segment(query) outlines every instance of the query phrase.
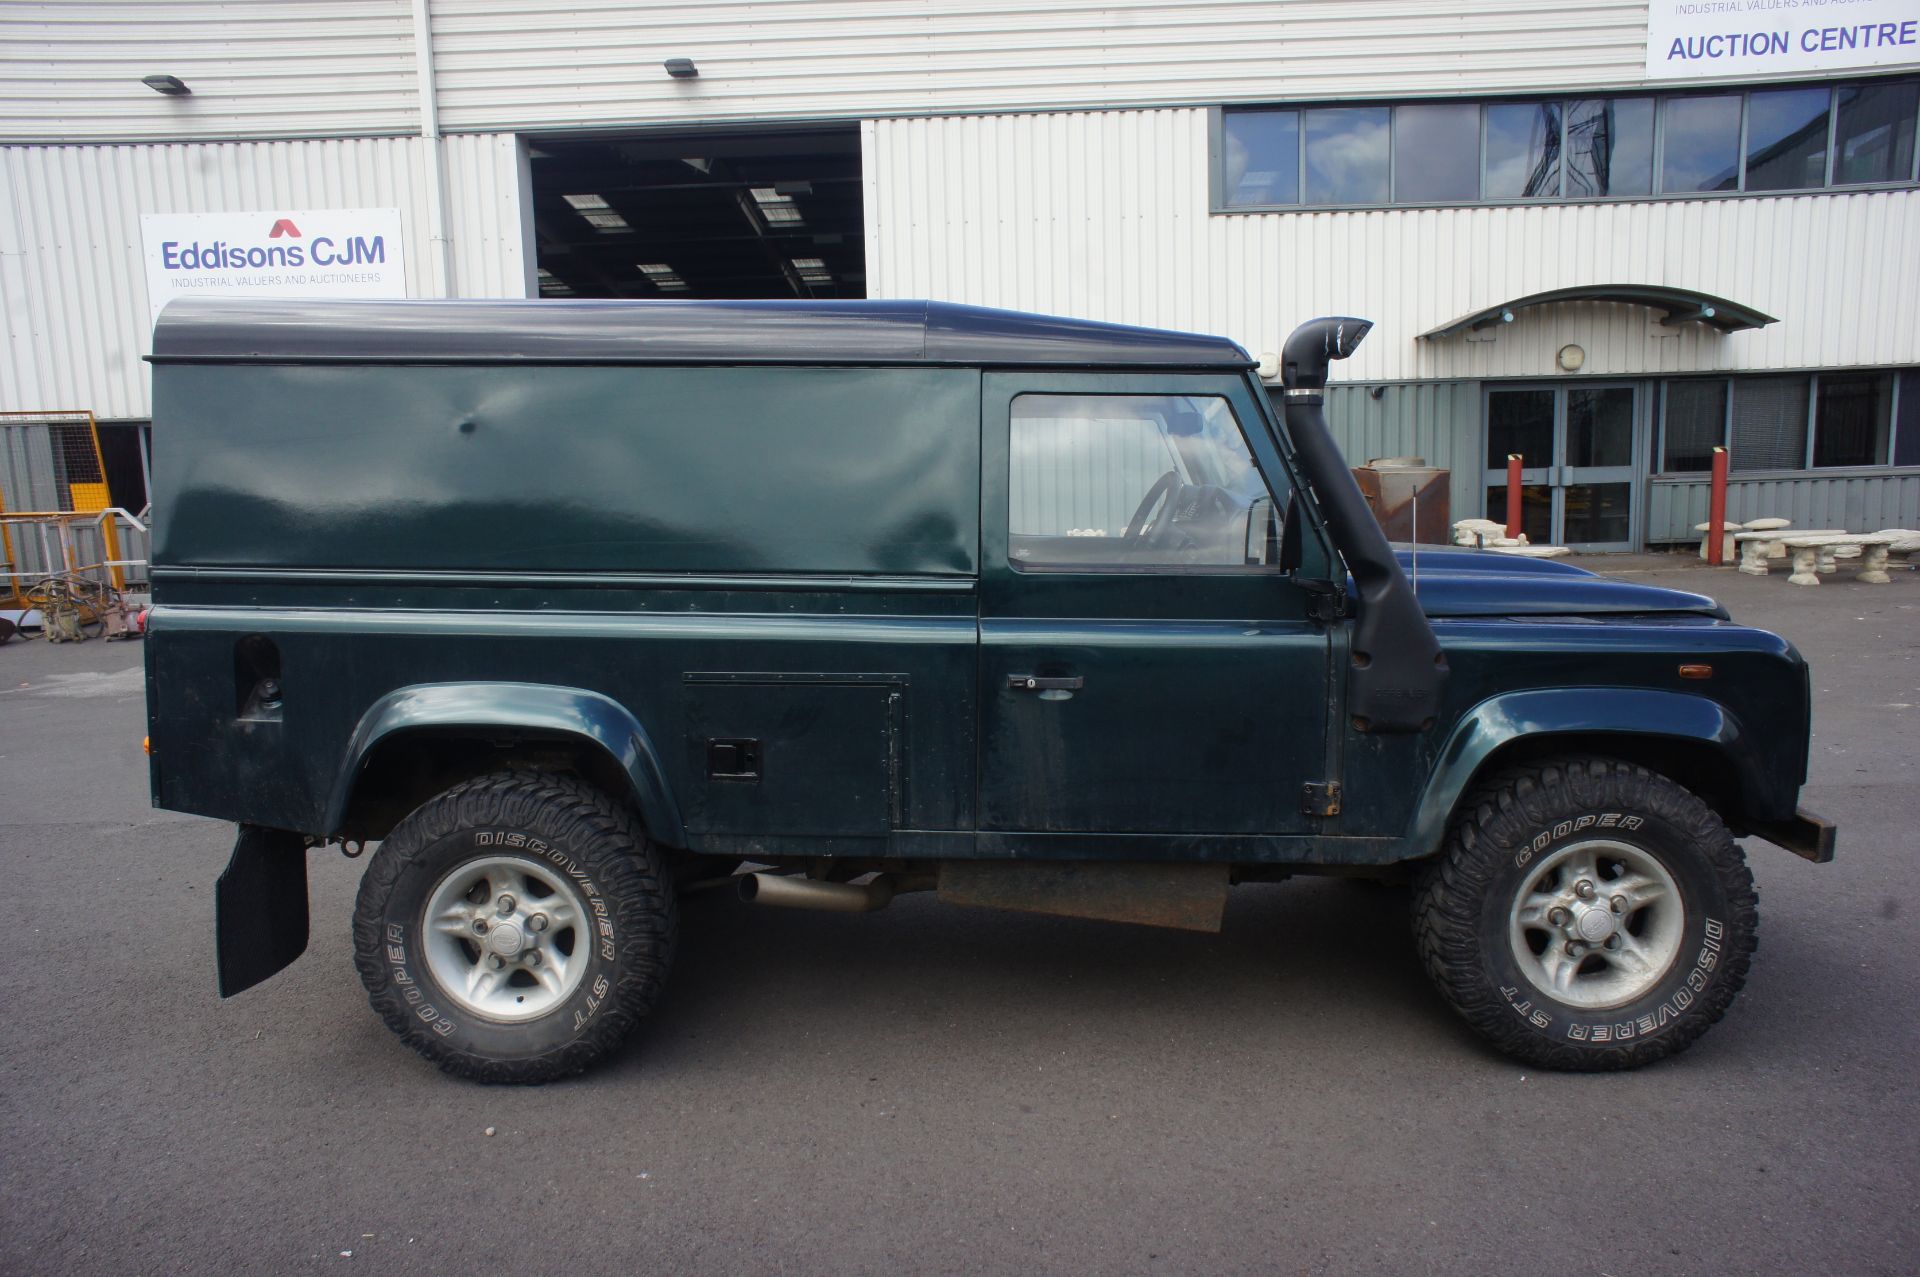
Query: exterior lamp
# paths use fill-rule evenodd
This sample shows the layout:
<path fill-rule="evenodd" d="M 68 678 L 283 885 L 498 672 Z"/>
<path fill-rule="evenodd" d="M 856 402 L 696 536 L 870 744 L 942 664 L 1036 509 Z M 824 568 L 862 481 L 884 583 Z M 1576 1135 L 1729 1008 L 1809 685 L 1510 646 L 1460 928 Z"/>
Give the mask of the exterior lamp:
<path fill-rule="evenodd" d="M 663 64 L 664 68 L 670 77 L 678 79 L 690 79 L 699 77 L 699 70 L 691 58 L 678 57 L 667 59 Z"/>
<path fill-rule="evenodd" d="M 191 89 L 178 77 L 168 74 L 154 74 L 142 77 L 142 83 L 160 94 L 168 96 L 186 96 L 191 94 Z"/>

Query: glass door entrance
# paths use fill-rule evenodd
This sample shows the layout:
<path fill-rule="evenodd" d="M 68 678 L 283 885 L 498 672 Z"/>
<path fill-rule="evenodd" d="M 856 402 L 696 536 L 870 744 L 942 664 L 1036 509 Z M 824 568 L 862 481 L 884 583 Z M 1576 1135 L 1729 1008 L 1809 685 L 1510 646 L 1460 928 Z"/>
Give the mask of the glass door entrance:
<path fill-rule="evenodd" d="M 1532 543 L 1563 545 L 1581 551 L 1631 550 L 1636 500 L 1634 465 L 1640 433 L 1638 394 L 1634 384 L 1583 385 L 1496 387 L 1486 390 L 1486 518 L 1505 520 L 1507 502 L 1507 464 L 1509 453 L 1522 456 L 1522 529 Z"/>

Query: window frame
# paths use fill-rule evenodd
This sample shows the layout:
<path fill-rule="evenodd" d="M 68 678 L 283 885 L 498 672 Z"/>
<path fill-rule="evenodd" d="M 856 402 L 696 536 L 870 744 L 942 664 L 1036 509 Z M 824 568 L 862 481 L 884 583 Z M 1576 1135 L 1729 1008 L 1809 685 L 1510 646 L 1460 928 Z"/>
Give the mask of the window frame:
<path fill-rule="evenodd" d="M 1920 188 L 1920 143 L 1915 144 L 1905 177 L 1875 182 L 1836 184 L 1840 93 L 1850 88 L 1909 83 L 1920 85 L 1920 77 L 1908 72 L 1890 75 L 1703 86 L 1697 89 L 1569 90 L 1559 94 L 1521 93 L 1456 97 L 1362 98 L 1212 105 L 1209 109 L 1209 213 L 1223 215 L 1484 207 L 1534 207 L 1561 204 L 1595 204 L 1798 197 Z M 1573 195 L 1569 189 L 1568 122 L 1570 103 L 1590 99 L 1650 99 L 1654 104 L 1651 189 L 1647 194 Z M 1471 104 L 1479 109 L 1478 199 L 1406 202 L 1397 198 L 1394 157 L 1397 109 L 1404 107 Z M 1306 201 L 1307 138 L 1304 116 L 1312 110 L 1382 107 L 1387 108 L 1387 199 L 1379 203 L 1313 203 Z M 1826 155 L 1821 185 L 1758 191 L 1747 190 L 1747 164 L 1753 94 L 1817 86 L 1828 91 Z M 1667 101 L 1730 95 L 1739 97 L 1737 189 L 1724 191 L 1659 192 L 1665 156 Z M 1560 170 L 1557 194 L 1531 197 L 1487 197 L 1487 107 L 1555 102 L 1560 118 Z M 1230 114 L 1261 111 L 1293 112 L 1297 121 L 1296 189 L 1300 200 L 1289 204 L 1230 204 L 1226 180 L 1225 119 Z M 1916 93 L 1915 137 L 1920 138 L 1920 93 Z"/>

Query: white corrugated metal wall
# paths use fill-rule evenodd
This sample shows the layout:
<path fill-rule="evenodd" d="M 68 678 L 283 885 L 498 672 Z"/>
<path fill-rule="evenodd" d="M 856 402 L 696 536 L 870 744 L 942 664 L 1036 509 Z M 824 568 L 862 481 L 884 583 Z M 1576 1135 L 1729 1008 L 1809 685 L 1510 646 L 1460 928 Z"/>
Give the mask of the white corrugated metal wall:
<path fill-rule="evenodd" d="M 142 213 L 333 207 L 398 207 L 402 212 L 410 295 L 434 295 L 433 258 L 428 237 L 428 145 L 420 138 L 400 137 L 210 144 L 43 147 L 0 147 L 0 299 L 5 329 L 0 348 L 0 408 L 87 408 L 103 419 L 145 417 L 149 412 L 149 383 L 141 357 L 151 349 L 139 220 Z M 460 194 L 450 202 L 455 296 L 525 296 L 527 267 L 522 252 L 518 146 L 512 135 L 464 135 L 443 140 L 449 180 Z"/>
<path fill-rule="evenodd" d="M 1543 6 L 1535 0 L 1287 0 L 918 0 L 910 5 L 800 0 L 432 0 L 436 72 L 445 127 L 461 129 L 559 128 L 701 119 L 867 117 L 934 112 L 1260 100 L 1281 93 L 1306 97 L 1551 88 L 1630 81 L 1642 73 L 1647 5 L 1641 0 L 1589 0 L 1576 7 Z M 690 56 L 702 71 L 697 80 L 671 81 L 658 70 L 663 59 Z"/>
<path fill-rule="evenodd" d="M 876 296 L 937 298 L 1161 326 L 1226 332 L 1255 353 L 1276 351 L 1295 323 L 1318 314 L 1347 313 L 1374 319 L 1377 328 L 1341 376 L 1360 381 L 1555 376 L 1554 352 L 1570 341 L 1587 348 L 1586 375 L 1618 376 L 1707 369 L 1765 369 L 1920 363 L 1920 314 L 1910 301 L 1920 273 L 1920 194 L 1908 191 L 1770 198 L 1513 207 L 1221 215 L 1209 213 L 1207 111 L 1178 109 L 871 120 L 865 127 L 870 291 Z M 1701 325 L 1668 330 L 1645 307 L 1560 306 L 1525 312 L 1485 340 L 1419 341 L 1418 334 L 1480 308 L 1556 287 L 1603 283 L 1656 283 L 1722 295 L 1780 318 L 1767 329 L 1724 336 Z"/>
<path fill-rule="evenodd" d="M 418 129 L 418 110 L 410 0 L 281 0 L 243 4 L 180 0 L 91 3 L 10 1 L 0 7 L 0 141 L 66 142 L 164 137 L 173 140 L 406 133 Z M 161 97 L 141 83 L 143 75 L 172 73 L 194 90 L 189 97 Z"/>

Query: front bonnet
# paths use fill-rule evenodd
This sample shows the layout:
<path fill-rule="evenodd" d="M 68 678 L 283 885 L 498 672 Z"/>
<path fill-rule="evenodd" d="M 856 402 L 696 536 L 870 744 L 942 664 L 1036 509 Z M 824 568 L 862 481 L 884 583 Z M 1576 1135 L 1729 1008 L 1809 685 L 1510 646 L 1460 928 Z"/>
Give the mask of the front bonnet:
<path fill-rule="evenodd" d="M 1568 564 L 1483 551 L 1434 548 L 1419 551 L 1417 576 L 1410 550 L 1397 546 L 1396 552 L 1428 617 L 1519 616 L 1625 616 L 1667 614 L 1726 618 L 1726 611 L 1709 596 L 1605 576 Z"/>

